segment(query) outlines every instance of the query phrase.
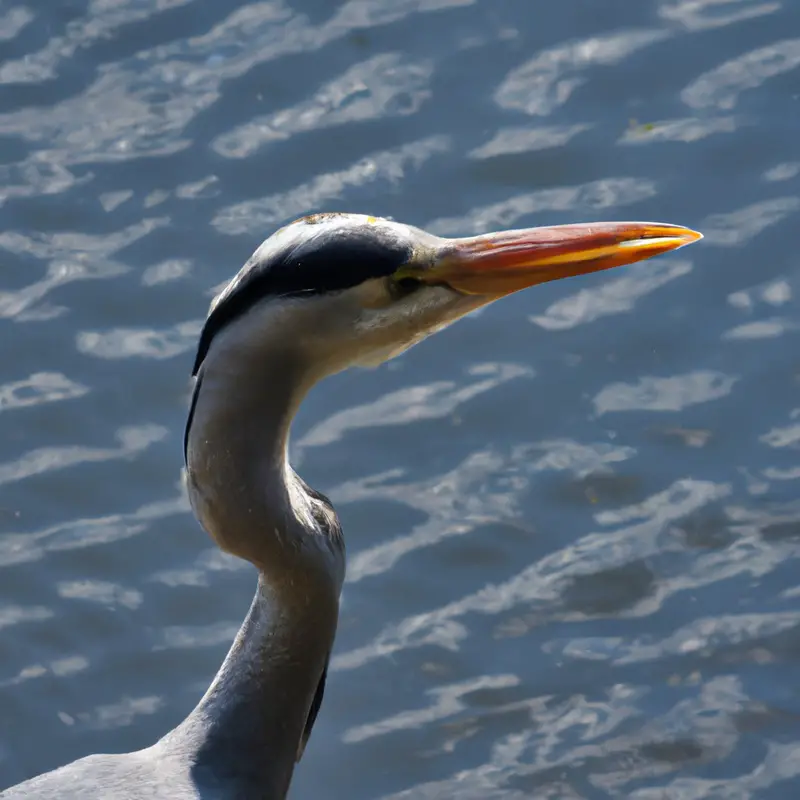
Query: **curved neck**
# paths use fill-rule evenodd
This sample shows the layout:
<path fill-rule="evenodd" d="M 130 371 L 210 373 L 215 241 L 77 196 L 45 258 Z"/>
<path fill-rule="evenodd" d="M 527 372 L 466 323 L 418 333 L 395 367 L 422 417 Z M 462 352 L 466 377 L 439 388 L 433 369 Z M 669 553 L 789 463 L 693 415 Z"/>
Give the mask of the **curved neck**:
<path fill-rule="evenodd" d="M 338 610 L 337 597 L 307 596 L 304 607 L 283 603 L 260 578 L 257 591 L 245 620 L 227 656 L 208 691 L 185 721 L 163 740 L 165 746 L 190 756 L 193 780 L 200 787 L 223 787 L 234 792 L 231 796 L 277 800 L 286 796 L 300 750 L 300 744 L 310 708 L 326 667 L 335 632 Z"/>
<path fill-rule="evenodd" d="M 287 451 L 291 420 L 307 390 L 302 371 L 287 358 L 275 358 L 275 362 L 251 366 L 246 358 L 212 358 L 212 353 L 197 378 L 190 425 L 186 437 L 187 486 L 192 507 L 202 525 L 224 551 L 249 560 L 262 570 L 276 561 L 276 547 L 280 548 L 286 534 L 302 536 L 304 531 L 297 528 L 297 514 L 306 504 L 306 499 L 295 490 L 299 482 L 288 464 Z"/>
<path fill-rule="evenodd" d="M 198 379 L 192 417 L 187 434 L 187 482 L 191 503 L 202 524 L 222 549 L 252 562 L 259 570 L 259 587 L 244 624 L 211 687 L 190 716 L 163 742 L 192 753 L 194 780 L 205 783 L 233 783 L 242 797 L 283 798 L 288 787 L 310 710 L 327 663 L 336 630 L 339 595 L 344 574 L 344 552 L 335 515 L 325 500 L 309 493 L 287 463 L 286 452 L 290 422 L 307 386 L 289 358 L 259 354 L 255 364 L 245 351 L 234 358 L 214 358 L 212 351 Z"/>

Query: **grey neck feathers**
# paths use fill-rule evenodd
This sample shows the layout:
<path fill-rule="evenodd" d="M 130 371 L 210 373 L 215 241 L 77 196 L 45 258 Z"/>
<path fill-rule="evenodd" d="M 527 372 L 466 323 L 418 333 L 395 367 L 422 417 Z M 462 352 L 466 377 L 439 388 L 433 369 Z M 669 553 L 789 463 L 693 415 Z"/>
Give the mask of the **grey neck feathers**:
<path fill-rule="evenodd" d="M 284 798 L 300 750 L 310 711 L 324 673 L 335 634 L 339 596 L 344 575 L 344 548 L 335 514 L 325 498 L 308 489 L 289 467 L 286 455 L 290 422 L 310 383 L 289 353 L 216 352 L 213 347 L 204 364 L 187 438 L 187 484 L 192 505 L 203 526 L 223 550 L 248 560 L 259 569 L 259 588 L 246 619 L 218 675 L 197 708 L 164 743 L 191 751 L 197 781 L 251 784 L 260 787 L 253 797 Z"/>

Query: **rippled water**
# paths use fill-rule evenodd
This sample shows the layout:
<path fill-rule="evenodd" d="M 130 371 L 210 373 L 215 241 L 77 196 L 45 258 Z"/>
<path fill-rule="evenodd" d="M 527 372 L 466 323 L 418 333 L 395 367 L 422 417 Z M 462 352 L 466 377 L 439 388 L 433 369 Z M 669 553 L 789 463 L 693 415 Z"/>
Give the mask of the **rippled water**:
<path fill-rule="evenodd" d="M 707 239 L 677 256 L 530 291 L 485 310 L 377 371 L 339 375 L 312 394 L 295 425 L 293 456 L 306 480 L 332 496 L 345 524 L 350 560 L 337 646 L 323 712 L 295 780 L 293 798 L 681 798 L 790 798 L 800 790 L 800 416 L 797 294 L 800 290 L 800 5 L 792 0 L 559 0 L 391 0 L 224 2 L 208 0 L 13 0 L 0 6 L 0 348 L 0 787 L 93 751 L 124 751 L 147 745 L 184 716 L 209 682 L 245 612 L 255 585 L 252 569 L 220 555 L 190 516 L 178 480 L 191 351 L 211 294 L 276 226 L 307 211 L 342 208 L 396 217 L 443 234 L 585 219 L 654 218 L 700 228 Z"/>

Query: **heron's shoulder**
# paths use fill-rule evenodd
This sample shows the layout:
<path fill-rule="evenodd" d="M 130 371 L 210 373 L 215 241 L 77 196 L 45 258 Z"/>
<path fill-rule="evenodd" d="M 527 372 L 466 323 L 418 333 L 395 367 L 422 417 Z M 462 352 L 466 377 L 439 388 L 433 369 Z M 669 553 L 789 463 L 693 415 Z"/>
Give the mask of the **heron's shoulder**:
<path fill-rule="evenodd" d="M 94 754 L 28 780 L 1 793 L 3 800 L 42 800 L 54 798 L 61 800 L 84 800 L 88 797 L 113 797 L 122 800 L 197 800 L 201 797 L 191 785 L 187 765 L 180 763 L 174 764 L 156 757 L 152 748 L 143 751 L 121 754 Z"/>

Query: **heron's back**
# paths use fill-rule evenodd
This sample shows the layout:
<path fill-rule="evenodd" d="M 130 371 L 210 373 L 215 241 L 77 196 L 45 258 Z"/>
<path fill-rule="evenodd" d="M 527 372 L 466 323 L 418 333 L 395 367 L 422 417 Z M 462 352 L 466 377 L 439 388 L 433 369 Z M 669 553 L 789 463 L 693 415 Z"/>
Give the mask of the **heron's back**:
<path fill-rule="evenodd" d="M 196 785 L 191 776 L 189 760 L 174 753 L 165 752 L 157 747 L 126 754 L 99 754 L 89 756 L 10 788 L 0 794 L 1 800 L 207 800 L 238 796 L 234 794 L 226 794 L 221 786 L 203 787 Z"/>

